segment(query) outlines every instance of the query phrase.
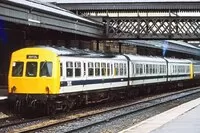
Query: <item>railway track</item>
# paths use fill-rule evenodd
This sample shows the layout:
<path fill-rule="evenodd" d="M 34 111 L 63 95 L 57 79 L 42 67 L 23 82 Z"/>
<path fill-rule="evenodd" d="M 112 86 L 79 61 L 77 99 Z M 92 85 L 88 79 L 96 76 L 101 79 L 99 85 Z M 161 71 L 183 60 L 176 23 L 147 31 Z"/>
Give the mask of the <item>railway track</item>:
<path fill-rule="evenodd" d="M 183 90 L 182 91 L 171 93 L 165 95 L 157 96 L 159 97 L 148 98 L 144 100 L 140 100 L 140 101 L 127 104 L 113 107 L 109 107 L 101 110 L 92 110 L 80 113 L 73 114 L 71 115 L 59 116 L 59 118 L 55 116 L 55 118 L 51 118 L 47 117 L 43 118 L 38 118 L 34 120 L 30 120 L 29 122 L 32 122 L 35 124 L 26 124 L 26 126 L 19 127 L 15 127 L 15 129 L 11 129 L 8 131 L 13 132 L 34 132 L 39 131 L 46 130 L 51 127 L 51 128 L 54 127 L 59 126 L 63 124 L 66 124 L 67 129 L 63 132 L 76 132 L 86 128 L 100 124 L 121 117 L 147 109 L 156 106 L 166 103 L 171 101 L 189 96 L 198 93 L 200 93 L 200 88 L 195 88 L 191 89 Z M 24 121 L 25 122 L 21 123 L 20 124 L 22 124 L 28 121 Z M 84 121 L 87 121 L 85 125 Z M 38 121 L 37 122 L 33 122 L 34 121 Z M 15 123 L 18 125 L 19 123 Z M 9 126 L 6 127 L 9 128 Z M 10 125 L 13 126 L 15 125 Z"/>
<path fill-rule="evenodd" d="M 9 117 L 0 119 L 0 132 L 7 132 L 19 126 L 20 125 L 24 125 L 28 126 L 30 124 L 36 123 L 38 121 L 42 121 L 47 119 L 47 117 L 43 117 L 30 119 L 23 118 L 19 116 L 11 116 L 13 117 Z"/>

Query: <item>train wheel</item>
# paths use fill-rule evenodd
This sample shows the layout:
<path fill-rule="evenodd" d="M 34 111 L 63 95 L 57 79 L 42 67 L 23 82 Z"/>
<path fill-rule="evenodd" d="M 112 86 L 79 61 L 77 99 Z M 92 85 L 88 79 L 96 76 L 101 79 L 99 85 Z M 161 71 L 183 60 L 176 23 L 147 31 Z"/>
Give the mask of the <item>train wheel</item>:
<path fill-rule="evenodd" d="M 14 111 L 17 113 L 21 113 L 22 103 L 22 101 L 21 100 L 17 100 L 15 103 L 15 106 Z"/>
<path fill-rule="evenodd" d="M 56 113 L 56 108 L 51 104 L 47 104 L 46 107 L 46 114 L 49 115 L 55 115 Z"/>
<path fill-rule="evenodd" d="M 70 111 L 74 106 L 76 104 L 76 100 L 75 99 L 71 99 L 69 100 L 68 101 L 68 107 Z"/>

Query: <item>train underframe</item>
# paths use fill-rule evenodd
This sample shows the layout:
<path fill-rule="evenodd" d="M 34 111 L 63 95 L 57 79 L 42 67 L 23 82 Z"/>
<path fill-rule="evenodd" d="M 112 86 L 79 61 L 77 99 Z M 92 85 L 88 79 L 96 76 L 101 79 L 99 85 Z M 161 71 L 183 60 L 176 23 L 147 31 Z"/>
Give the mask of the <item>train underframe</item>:
<path fill-rule="evenodd" d="M 23 114 L 33 112 L 49 114 L 54 114 L 59 111 L 63 111 L 67 112 L 69 111 L 73 108 L 80 107 L 83 105 L 88 104 L 92 104 L 101 102 L 106 101 L 116 101 L 120 99 L 126 99 L 124 98 L 134 99 L 134 98 L 142 95 L 146 95 L 159 93 L 169 91 L 186 88 L 190 87 L 197 86 L 200 84 L 199 79 L 195 79 L 197 80 L 188 80 L 172 82 L 155 84 L 151 84 L 136 86 L 132 86 L 120 88 L 111 88 L 99 91 L 84 92 L 78 93 L 68 94 L 46 95 L 42 94 L 38 95 L 34 94 L 35 95 L 27 94 L 9 94 L 8 97 L 9 101 L 9 105 L 13 111 L 14 108 L 15 113 L 18 113 Z"/>

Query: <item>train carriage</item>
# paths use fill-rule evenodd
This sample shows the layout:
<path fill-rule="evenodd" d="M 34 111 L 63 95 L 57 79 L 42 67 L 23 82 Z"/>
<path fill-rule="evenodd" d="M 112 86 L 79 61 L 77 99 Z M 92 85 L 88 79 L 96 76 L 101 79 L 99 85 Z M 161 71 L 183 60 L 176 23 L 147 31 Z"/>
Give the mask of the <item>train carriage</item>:
<path fill-rule="evenodd" d="M 149 93 L 148 88 L 162 84 L 160 85 L 170 86 L 173 81 L 173 86 L 185 82 L 186 80 L 190 81 L 200 73 L 199 65 L 198 61 L 193 61 L 182 59 L 177 59 L 157 57 L 149 56 L 151 57 L 135 55 L 109 55 L 86 50 L 68 49 L 62 47 L 36 46 L 34 47 L 26 48 L 13 52 L 9 69 L 8 84 L 9 84 L 8 91 L 8 99 L 15 109 L 20 112 L 26 108 L 39 109 L 43 106 L 45 112 L 49 114 L 58 110 L 70 110 L 73 106 L 83 104 L 100 102 L 104 100 L 113 99 L 129 96 L 134 97 L 139 92 L 134 90 L 142 90 L 143 93 Z"/>
<path fill-rule="evenodd" d="M 199 79 L 200 77 L 200 61 L 194 60 L 193 62 L 192 60 L 193 68 L 194 73 L 193 71 L 194 75 L 193 74 L 194 78 L 195 79 Z"/>
<path fill-rule="evenodd" d="M 74 57 L 68 56 L 60 56 L 61 66 L 62 71 L 61 76 L 61 86 L 60 93 L 67 93 L 80 92 L 85 91 L 83 92 L 108 89 L 115 87 L 118 87 L 127 86 L 127 73 L 124 72 L 127 68 L 127 63 L 126 58 L 122 56 L 118 56 L 110 58 L 102 57 L 95 57 L 97 56 L 91 57 L 87 57 L 72 56 Z M 119 73 L 118 71 L 119 68 Z"/>
<path fill-rule="evenodd" d="M 193 77 L 193 70 L 192 61 L 184 59 L 167 58 L 165 58 L 165 59 L 167 60 L 168 66 L 168 81 L 176 81 L 183 80 L 192 79 Z"/>
<path fill-rule="evenodd" d="M 141 85 L 153 83 L 165 82 L 167 79 L 167 69 L 166 60 L 162 58 L 158 57 L 151 57 L 135 55 L 126 55 L 129 57 L 130 63 L 130 85 L 134 86 L 139 85 Z"/>

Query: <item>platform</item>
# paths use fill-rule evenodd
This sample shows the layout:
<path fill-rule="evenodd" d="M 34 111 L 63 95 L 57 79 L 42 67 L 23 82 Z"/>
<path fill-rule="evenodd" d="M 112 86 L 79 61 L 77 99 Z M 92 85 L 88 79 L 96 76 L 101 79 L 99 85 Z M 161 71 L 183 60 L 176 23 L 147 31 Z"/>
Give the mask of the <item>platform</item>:
<path fill-rule="evenodd" d="M 200 114 L 199 116 L 200 108 L 200 98 L 199 98 L 183 104 L 177 107 L 171 109 L 155 116 L 141 122 L 131 127 L 120 132 L 118 133 L 189 133 L 187 132 L 194 133 L 200 133 Z"/>
<path fill-rule="evenodd" d="M 7 98 L 7 96 L 0 96 L 0 100 L 6 100 Z"/>
<path fill-rule="evenodd" d="M 0 89 L 0 102 L 2 100 L 6 100 L 7 98 L 7 89 Z"/>

